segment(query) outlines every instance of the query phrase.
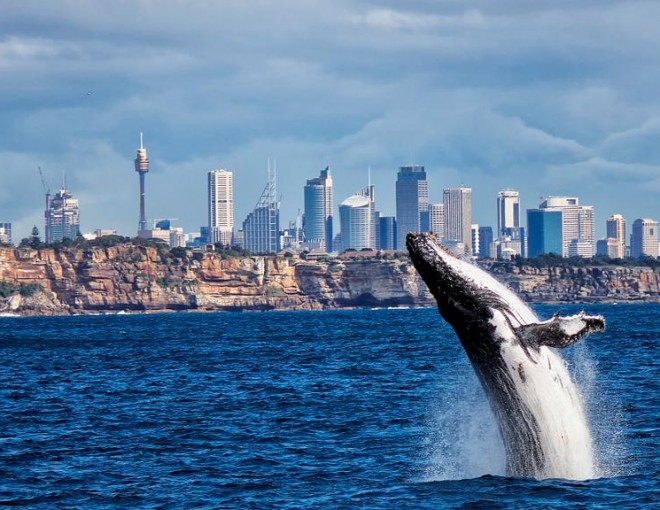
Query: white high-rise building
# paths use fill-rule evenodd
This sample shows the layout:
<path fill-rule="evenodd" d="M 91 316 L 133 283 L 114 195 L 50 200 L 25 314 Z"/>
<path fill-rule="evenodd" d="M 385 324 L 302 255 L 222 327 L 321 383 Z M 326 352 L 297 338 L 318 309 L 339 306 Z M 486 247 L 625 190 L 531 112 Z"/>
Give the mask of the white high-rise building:
<path fill-rule="evenodd" d="M 342 202 L 339 207 L 342 249 L 351 249 L 360 250 L 365 248 L 376 249 L 376 245 L 377 237 L 376 233 L 377 225 L 376 220 L 374 186 L 370 185 L 357 193 L 353 195 Z"/>
<path fill-rule="evenodd" d="M 626 222 L 624 217 L 619 214 L 614 214 L 608 218 L 606 222 L 607 238 L 615 239 L 617 243 L 616 248 L 610 253 L 615 256 L 613 258 L 625 258 L 626 232 Z"/>
<path fill-rule="evenodd" d="M 638 258 L 644 256 L 659 257 L 659 234 L 658 232 L 659 222 L 651 219 L 638 219 L 634 221 L 632 226 L 631 247 L 631 257 Z"/>
<path fill-rule="evenodd" d="M 307 246 L 313 249 L 321 249 L 327 252 L 333 251 L 332 241 L 333 239 L 333 182 L 328 165 L 321 173 L 319 177 L 308 180 L 304 188 L 304 224 L 303 229 Z"/>
<path fill-rule="evenodd" d="M 231 245 L 233 240 L 234 220 L 233 187 L 233 175 L 232 171 L 224 169 L 213 170 L 208 173 L 208 227 L 209 243 L 213 244 L 218 243 L 225 245 Z"/>
<path fill-rule="evenodd" d="M 472 192 L 471 188 L 463 187 L 453 188 L 445 189 L 443 195 L 443 200 L 445 219 L 445 240 L 455 244 L 462 243 L 467 254 L 471 254 L 471 237 L 472 217 L 471 212 L 472 198 Z"/>
<path fill-rule="evenodd" d="M 548 197 L 541 202 L 539 209 L 550 210 L 558 210 L 562 212 L 562 256 L 566 257 L 573 256 L 591 257 L 594 255 L 595 243 L 595 215 L 593 206 L 588 206 L 580 205 L 578 197 L 571 197 L 559 196 L 557 197 Z"/>
<path fill-rule="evenodd" d="M 439 239 L 443 239 L 445 236 L 445 223 L 444 204 L 440 203 L 433 203 L 428 205 L 429 217 L 429 230 L 435 234 Z"/>
<path fill-rule="evenodd" d="M 506 229 L 520 227 L 520 199 L 518 191 L 510 190 L 503 190 L 498 193 L 497 203 L 498 205 L 498 237 Z"/>
<path fill-rule="evenodd" d="M 498 220 L 497 227 L 496 245 L 498 257 L 503 258 L 510 258 L 516 255 L 525 255 L 525 231 L 520 225 L 520 196 L 518 191 L 512 190 L 503 190 L 498 193 L 497 202 L 497 216 Z"/>

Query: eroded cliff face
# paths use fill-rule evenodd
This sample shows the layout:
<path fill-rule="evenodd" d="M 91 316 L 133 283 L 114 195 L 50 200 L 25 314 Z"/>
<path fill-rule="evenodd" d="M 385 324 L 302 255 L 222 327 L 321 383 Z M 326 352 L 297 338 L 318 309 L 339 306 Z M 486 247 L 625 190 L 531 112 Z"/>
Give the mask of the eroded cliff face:
<path fill-rule="evenodd" d="M 249 257 L 224 259 L 217 253 L 190 253 L 183 258 L 161 255 L 156 248 L 121 245 L 115 247 L 71 250 L 0 248 L 0 281 L 15 289 L 32 287 L 32 291 L 13 294 L 0 300 L 0 312 L 30 315 L 133 311 L 318 309 L 339 307 L 434 306 L 434 301 L 412 265 L 407 259 L 333 259 L 318 261 L 279 257 Z M 486 267 L 530 302 L 617 301 L 660 301 L 660 273 L 644 267 L 535 268 L 495 263 Z"/>
<path fill-rule="evenodd" d="M 27 296 L 16 294 L 0 302 L 0 311 L 7 313 L 34 314 L 79 313 L 123 311 L 312 309 L 364 306 L 431 305 L 432 298 L 410 264 L 404 260 L 334 260 L 330 262 L 305 261 L 297 258 L 269 257 L 222 258 L 217 253 L 191 254 L 183 258 L 162 257 L 156 248 L 122 245 L 114 247 L 85 250 L 22 249 L 0 248 L 0 280 L 14 287 L 36 284 L 43 290 Z"/>
<path fill-rule="evenodd" d="M 610 301 L 660 301 L 660 273 L 648 267 L 632 267 L 610 266 L 586 267 L 581 268 L 567 267 L 536 268 L 528 266 L 518 267 L 512 264 L 496 264 L 489 264 L 488 269 L 529 302 L 569 302 L 578 301 L 587 302 Z"/>

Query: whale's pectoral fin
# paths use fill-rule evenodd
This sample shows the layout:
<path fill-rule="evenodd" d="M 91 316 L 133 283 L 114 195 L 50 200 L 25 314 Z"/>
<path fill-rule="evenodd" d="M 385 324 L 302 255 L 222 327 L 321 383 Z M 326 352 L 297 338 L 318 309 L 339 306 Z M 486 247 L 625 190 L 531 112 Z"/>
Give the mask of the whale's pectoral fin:
<path fill-rule="evenodd" d="M 550 320 L 540 323 L 536 323 L 522 326 L 517 329 L 518 336 L 524 344 L 537 348 L 542 345 L 550 347 L 561 348 L 569 346 L 590 333 L 604 330 L 605 326 L 605 322 L 602 316 L 591 316 L 581 313 L 573 316 L 563 317 L 556 315 Z"/>

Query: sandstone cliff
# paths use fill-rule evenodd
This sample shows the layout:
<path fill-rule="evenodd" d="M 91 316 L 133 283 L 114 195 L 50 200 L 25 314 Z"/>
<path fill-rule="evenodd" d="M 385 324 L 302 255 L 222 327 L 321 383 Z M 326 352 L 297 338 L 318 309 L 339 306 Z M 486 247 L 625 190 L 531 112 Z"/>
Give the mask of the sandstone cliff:
<path fill-rule="evenodd" d="M 433 305 L 432 298 L 411 265 L 404 259 L 381 260 L 377 259 L 349 260 L 334 259 L 329 262 L 309 261 L 291 257 L 249 257 L 224 259 L 217 253 L 188 253 L 180 258 L 165 255 L 155 248 L 129 245 L 119 245 L 115 247 L 71 250 L 0 248 L 0 280 L 15 290 L 30 287 L 41 290 L 17 293 L 0 301 L 0 312 L 24 314 L 47 314 L 133 311 L 314 309 L 341 307 L 377 306 Z"/>
<path fill-rule="evenodd" d="M 318 309 L 339 307 L 434 306 L 434 301 L 407 258 L 338 258 L 321 261 L 303 260 L 296 257 L 249 257 L 224 259 L 217 253 L 187 253 L 178 257 L 155 248 L 127 244 L 107 248 L 75 249 L 55 249 L 0 248 L 0 281 L 5 297 L 0 299 L 0 312 L 22 314 L 58 314 L 133 311 Z M 660 273 L 643 267 L 532 268 L 492 262 L 486 267 L 530 302 L 617 301 L 660 301 Z"/>
<path fill-rule="evenodd" d="M 576 301 L 587 302 L 610 301 L 660 301 L 660 273 L 648 267 L 603 266 L 578 268 L 572 267 L 561 267 L 537 268 L 529 266 L 518 267 L 513 264 L 490 263 L 487 268 L 497 277 L 505 282 L 528 302 L 571 302 Z"/>

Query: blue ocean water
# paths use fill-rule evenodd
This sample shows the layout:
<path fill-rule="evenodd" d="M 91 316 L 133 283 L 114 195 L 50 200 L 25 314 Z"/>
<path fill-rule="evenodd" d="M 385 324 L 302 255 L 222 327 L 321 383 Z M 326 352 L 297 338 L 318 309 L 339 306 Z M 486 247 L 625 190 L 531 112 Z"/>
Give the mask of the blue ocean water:
<path fill-rule="evenodd" d="M 389 508 L 645 508 L 658 504 L 660 480 L 658 430 L 660 413 L 657 352 L 660 336 L 660 305 L 606 305 L 586 307 L 589 312 L 605 314 L 609 329 L 563 351 L 586 399 L 601 470 L 599 479 L 583 481 L 515 479 L 505 477 L 503 451 L 486 400 L 453 333 L 434 309 L 332 311 L 19 318 L 0 318 L 0 505 L 31 508 Z M 558 307 L 537 307 L 541 316 L 550 316 Z M 565 305 L 561 311 L 572 314 L 579 308 Z"/>

